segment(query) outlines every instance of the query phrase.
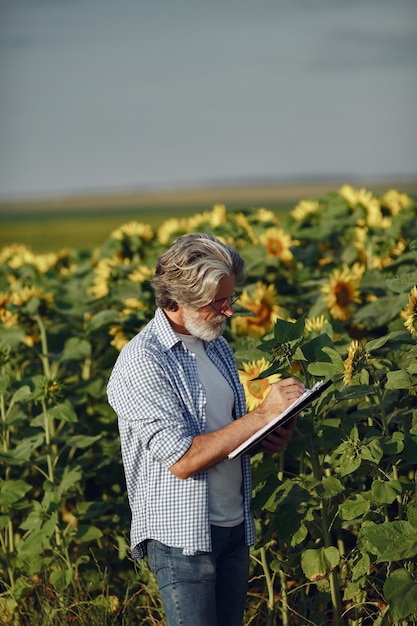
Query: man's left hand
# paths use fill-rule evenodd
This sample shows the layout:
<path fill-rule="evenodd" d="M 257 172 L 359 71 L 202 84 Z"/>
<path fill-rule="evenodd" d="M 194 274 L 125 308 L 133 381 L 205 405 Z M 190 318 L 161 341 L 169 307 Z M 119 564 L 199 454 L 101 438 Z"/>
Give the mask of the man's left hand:
<path fill-rule="evenodd" d="M 280 426 L 262 441 L 262 450 L 266 452 L 275 453 L 281 453 L 287 448 L 297 424 L 297 415 L 284 426 Z"/>

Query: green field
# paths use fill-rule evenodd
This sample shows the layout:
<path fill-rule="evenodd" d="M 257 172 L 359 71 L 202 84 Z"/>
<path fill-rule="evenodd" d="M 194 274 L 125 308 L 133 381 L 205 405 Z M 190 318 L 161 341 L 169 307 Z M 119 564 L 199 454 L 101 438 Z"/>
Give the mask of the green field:
<path fill-rule="evenodd" d="M 0 248 L 13 243 L 23 243 L 37 253 L 56 251 L 67 248 L 87 249 L 101 244 L 108 237 L 112 230 L 129 221 L 136 220 L 150 225 L 155 229 L 168 218 L 189 216 L 204 211 L 211 210 L 215 203 L 224 203 L 229 211 L 252 207 L 266 207 L 279 214 L 285 213 L 303 199 L 316 199 L 325 192 L 338 189 L 346 180 L 315 183 L 297 183 L 285 185 L 257 185 L 237 187 L 222 187 L 182 189 L 155 191 L 36 199 L 0 203 Z M 377 194 L 393 188 L 413 196 L 417 196 L 417 181 L 382 181 L 356 184 Z"/>
<path fill-rule="evenodd" d="M 72 214 L 67 213 L 51 215 L 34 215 L 20 216 L 14 219 L 0 220 L 1 231 L 0 238 L 0 248 L 11 243 L 22 243 L 28 246 L 36 253 L 55 252 L 65 248 L 84 250 L 101 245 L 114 229 L 127 222 L 135 220 L 149 224 L 156 229 L 167 217 L 182 216 L 196 212 L 187 210 L 177 211 L 156 209 L 148 211 L 119 211 L 90 214 L 91 213 L 81 214 L 76 212 Z"/>

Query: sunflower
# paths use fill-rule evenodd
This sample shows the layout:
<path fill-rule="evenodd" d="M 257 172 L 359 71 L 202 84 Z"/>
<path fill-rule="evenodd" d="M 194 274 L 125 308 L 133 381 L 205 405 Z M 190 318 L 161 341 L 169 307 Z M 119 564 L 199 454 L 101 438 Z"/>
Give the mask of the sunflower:
<path fill-rule="evenodd" d="M 393 216 L 397 216 L 403 209 L 408 207 L 413 201 L 408 195 L 404 193 L 399 193 L 396 189 L 391 189 L 384 194 L 381 199 L 381 205 L 389 210 Z"/>
<path fill-rule="evenodd" d="M 347 202 L 351 208 L 355 207 L 357 203 L 357 191 L 353 186 L 346 184 L 339 189 L 339 193 Z"/>
<path fill-rule="evenodd" d="M 94 277 L 93 284 L 88 289 L 95 299 L 99 299 L 108 295 L 111 284 L 117 280 L 120 275 L 120 269 L 128 270 L 131 264 L 130 260 L 126 258 L 110 257 L 104 257 L 98 261 L 94 269 Z"/>
<path fill-rule="evenodd" d="M 208 214 L 210 222 L 210 224 L 213 228 L 227 222 L 227 218 L 226 205 L 218 203 L 213 206 L 211 213 Z"/>
<path fill-rule="evenodd" d="M 346 200 L 351 208 L 355 208 L 359 205 L 363 207 L 366 211 L 366 219 L 358 219 L 359 225 L 364 226 L 366 223 L 368 226 L 386 229 L 390 226 L 392 220 L 388 217 L 384 217 L 381 208 L 379 200 L 373 196 L 372 192 L 364 188 L 356 189 L 349 185 L 343 185 L 339 190 L 339 194 Z"/>
<path fill-rule="evenodd" d="M 257 238 L 251 225 L 247 217 L 242 213 L 238 213 L 233 217 L 238 225 L 243 228 L 244 232 L 251 243 L 257 244 Z"/>
<path fill-rule="evenodd" d="M 323 332 L 323 327 L 327 321 L 324 315 L 319 315 L 321 316 L 316 316 L 312 318 L 305 318 L 305 326 L 304 331 L 306 336 L 314 334 L 319 334 Z"/>
<path fill-rule="evenodd" d="M 1 325 L 7 328 L 10 327 L 17 326 L 19 321 L 18 319 L 18 315 L 14 313 L 12 313 L 8 310 L 5 308 L 0 307 L 0 325 Z"/>
<path fill-rule="evenodd" d="M 273 325 L 276 319 L 283 316 L 283 311 L 278 305 L 276 289 L 273 284 L 267 286 L 259 280 L 255 286 L 252 297 L 248 289 L 244 289 L 240 297 L 239 302 L 241 306 L 253 312 L 254 316 L 239 316 L 237 313 L 232 319 L 232 327 L 234 331 L 239 334 L 246 334 L 253 337 L 258 338 L 262 337 Z"/>
<path fill-rule="evenodd" d="M 401 237 L 397 240 L 391 237 L 385 235 L 377 237 L 370 237 L 368 228 L 359 227 L 355 227 L 353 231 L 353 245 L 356 249 L 361 262 L 370 268 L 380 270 L 392 264 L 398 256 L 402 254 L 406 248 L 406 243 Z"/>
<path fill-rule="evenodd" d="M 277 223 L 277 219 L 275 214 L 272 210 L 261 207 L 257 209 L 254 215 L 255 220 L 262 223 Z"/>
<path fill-rule="evenodd" d="M 302 222 L 319 211 L 319 202 L 317 201 L 305 200 L 301 200 L 291 212 L 290 214 L 297 222 Z"/>
<path fill-rule="evenodd" d="M 24 263 L 24 259 L 29 255 L 33 254 L 31 250 L 23 244 L 14 243 L 4 247 L 0 251 L 0 263 L 6 263 L 10 265 L 12 259 L 15 263 L 17 259 L 19 259 L 19 263 L 18 267 Z"/>
<path fill-rule="evenodd" d="M 135 221 L 131 221 L 114 230 L 110 235 L 111 238 L 122 241 L 126 237 L 138 236 L 142 239 L 147 242 L 151 240 L 153 236 L 153 232 L 151 226 L 147 224 L 142 223 Z"/>
<path fill-rule="evenodd" d="M 359 203 L 366 208 L 370 206 L 374 199 L 372 192 L 365 189 L 366 188 L 355 189 L 352 185 L 345 184 L 339 189 L 339 193 L 348 203 L 351 208 L 355 208 Z"/>
<path fill-rule="evenodd" d="M 277 227 L 269 227 L 259 237 L 259 242 L 265 246 L 269 257 L 277 257 L 286 262 L 293 260 L 293 255 L 290 248 L 293 246 L 299 245 L 299 241 L 292 239 L 290 235 L 281 228 Z"/>
<path fill-rule="evenodd" d="M 50 292 L 45 292 L 42 287 L 28 286 L 25 285 L 19 288 L 16 280 L 15 286 L 13 290 L 10 294 L 9 301 L 12 305 L 19 307 L 23 306 L 32 299 L 35 298 L 39 299 L 42 302 L 47 305 L 51 304 L 53 301 L 53 294 Z"/>
<path fill-rule="evenodd" d="M 197 231 L 202 224 L 208 224 L 211 228 L 215 228 L 227 222 L 227 217 L 226 208 L 224 204 L 215 204 L 211 211 L 207 212 L 199 213 L 187 219 L 187 232 Z"/>
<path fill-rule="evenodd" d="M 141 284 L 152 277 L 155 272 L 153 268 L 150 268 L 144 265 L 136 268 L 128 275 L 128 279 L 133 282 Z"/>
<path fill-rule="evenodd" d="M 186 224 L 184 218 L 179 219 L 177 218 L 169 218 L 162 223 L 157 232 L 157 240 L 164 246 L 169 244 L 174 235 L 177 236 L 186 232 Z"/>
<path fill-rule="evenodd" d="M 115 261 L 110 258 L 102 258 L 98 263 L 94 270 L 94 278 L 93 285 L 89 289 L 93 296 L 97 299 L 101 298 L 105 296 L 109 293 L 109 286 L 108 284 L 113 270 L 112 268 Z"/>
<path fill-rule="evenodd" d="M 406 318 L 404 324 L 407 329 L 413 336 L 417 336 L 417 286 L 414 286 L 411 290 L 407 306 L 402 313 L 402 317 Z"/>
<path fill-rule="evenodd" d="M 364 268 L 359 263 L 355 263 L 350 269 L 345 263 L 341 270 L 337 269 L 333 271 L 329 278 L 329 282 L 322 287 L 322 291 L 325 295 L 324 299 L 329 309 L 331 316 L 335 319 L 345 321 L 351 318 L 353 314 L 353 303 L 360 303 L 360 292 L 358 288 L 363 274 Z"/>
<path fill-rule="evenodd" d="M 352 340 L 348 349 L 348 355 L 344 363 L 344 374 L 343 381 L 346 386 L 353 380 L 354 376 L 362 370 L 368 361 L 368 354 L 365 349 L 364 345 L 360 344 L 358 340 Z"/>
<path fill-rule="evenodd" d="M 122 314 L 127 315 L 139 311 L 144 311 L 146 307 L 142 301 L 137 298 L 133 297 L 123 298 L 122 302 L 125 308 L 122 310 Z"/>
<path fill-rule="evenodd" d="M 40 274 L 44 274 L 50 269 L 55 266 L 59 257 L 57 253 L 36 254 L 28 247 L 22 244 L 11 244 L 10 246 L 6 246 L 1 252 L 0 257 L 0 263 L 7 262 L 9 266 L 14 269 L 18 269 L 24 265 L 32 265 L 38 270 Z"/>
<path fill-rule="evenodd" d="M 118 326 L 113 326 L 109 328 L 108 333 L 115 338 L 109 343 L 112 345 L 120 352 L 124 346 L 128 343 L 129 340 L 124 333 L 121 325 L 116 325 Z"/>
<path fill-rule="evenodd" d="M 243 370 L 239 370 L 239 377 L 245 391 L 246 401 L 246 406 L 248 411 L 252 411 L 263 402 L 270 390 L 270 383 L 279 381 L 281 377 L 279 374 L 275 374 L 267 378 L 262 379 L 258 379 L 261 373 L 267 369 L 270 365 L 264 357 L 256 361 L 248 362 L 242 362 Z"/>

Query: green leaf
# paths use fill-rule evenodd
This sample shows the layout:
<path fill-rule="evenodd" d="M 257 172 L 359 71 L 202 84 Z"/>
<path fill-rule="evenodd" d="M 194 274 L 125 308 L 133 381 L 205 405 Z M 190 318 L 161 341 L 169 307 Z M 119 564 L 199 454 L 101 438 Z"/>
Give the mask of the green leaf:
<path fill-rule="evenodd" d="M 388 334 L 384 336 L 370 341 L 365 344 L 365 348 L 367 352 L 370 352 L 378 349 L 387 343 L 389 339 L 389 338 Z"/>
<path fill-rule="evenodd" d="M 318 485 L 316 489 L 321 498 L 329 499 L 343 492 L 344 487 L 339 479 L 333 476 L 324 476 L 322 479 L 321 484 Z"/>
<path fill-rule="evenodd" d="M 316 356 L 314 362 L 310 362 L 308 366 L 308 372 L 315 376 L 330 378 L 334 378 L 343 372 L 343 361 L 340 355 L 332 348 L 324 346 Z"/>
<path fill-rule="evenodd" d="M 361 464 L 361 458 L 359 457 L 352 458 L 344 456 L 342 456 L 340 460 L 340 472 L 342 477 L 344 477 L 355 472 L 359 468 Z"/>
<path fill-rule="evenodd" d="M 373 522 L 364 522 L 361 529 L 360 533 L 367 541 L 372 552 L 378 556 L 378 563 L 383 562 L 389 562 L 412 558 L 416 556 L 417 552 L 417 530 L 406 521 L 400 520 L 376 524 Z"/>
<path fill-rule="evenodd" d="M 44 551 L 52 548 L 49 534 L 44 531 L 44 529 L 36 529 L 24 538 L 19 541 L 17 545 L 17 551 L 19 556 L 31 559 L 35 556 L 43 553 Z"/>
<path fill-rule="evenodd" d="M 304 550 L 301 557 L 301 565 L 304 573 L 307 578 L 312 581 L 317 581 L 329 575 L 338 564 L 340 559 L 340 555 L 338 549 L 332 546 L 326 548 L 310 549 Z"/>
<path fill-rule="evenodd" d="M 110 326 L 119 323 L 120 319 L 117 311 L 113 310 L 103 310 L 98 313 L 92 317 L 88 325 L 88 332 L 93 332 L 102 328 Z"/>
<path fill-rule="evenodd" d="M 8 453 L 0 453 L 0 459 L 4 460 L 4 462 L 10 465 L 20 465 L 25 462 L 29 461 L 30 458 L 33 451 L 38 448 L 44 443 L 45 439 L 44 433 L 39 433 L 31 437 L 27 437 L 18 443 L 16 447 L 9 450 Z"/>
<path fill-rule="evenodd" d="M 0 341 L 8 346 L 13 347 L 17 345 L 22 342 L 26 334 L 24 330 L 16 326 L 8 327 L 1 325 L 0 328 Z"/>
<path fill-rule="evenodd" d="M 82 543 L 95 540 L 100 538 L 104 535 L 101 530 L 95 526 L 89 525 L 80 524 L 78 527 L 75 540 Z"/>
<path fill-rule="evenodd" d="M 392 572 L 385 581 L 383 588 L 384 594 L 389 604 L 391 614 L 395 622 L 407 617 L 417 610 L 417 583 L 405 569 L 397 569 Z"/>
<path fill-rule="evenodd" d="M 85 448 L 90 446 L 97 441 L 101 439 L 101 435 L 92 436 L 84 435 L 74 435 L 67 440 L 66 444 L 70 447 L 81 448 Z"/>
<path fill-rule="evenodd" d="M 374 498 L 378 503 L 385 504 L 390 504 L 402 493 L 402 489 L 400 481 L 396 480 L 386 481 L 382 481 L 377 479 L 372 482 L 371 491 Z"/>
<path fill-rule="evenodd" d="M 72 405 L 68 400 L 64 402 L 59 404 L 53 407 L 48 411 L 49 415 L 55 419 L 73 423 L 78 421 L 77 415 Z"/>
<path fill-rule="evenodd" d="M 363 444 L 360 449 L 360 455 L 361 459 L 374 463 L 378 464 L 383 456 L 383 449 L 381 443 L 378 438 L 372 440 L 367 444 Z"/>
<path fill-rule="evenodd" d="M 287 369 L 288 365 L 287 363 L 281 365 L 273 361 L 268 368 L 259 374 L 258 379 L 262 380 L 279 372 Z"/>
<path fill-rule="evenodd" d="M 253 498 L 251 504 L 252 510 L 258 510 L 264 508 L 269 509 L 268 503 L 270 499 L 274 496 L 280 484 L 279 479 L 275 476 L 271 476 L 266 482 L 262 488 L 258 490 L 256 494 Z"/>
<path fill-rule="evenodd" d="M 0 482 L 0 505 L 7 507 L 17 502 L 25 496 L 25 495 L 31 488 L 29 484 L 22 480 L 5 480 Z"/>
<path fill-rule="evenodd" d="M 72 581 L 73 577 L 73 569 L 66 569 L 64 570 L 55 570 L 51 573 L 50 577 L 50 581 L 54 587 L 58 591 L 63 591 L 68 588 Z"/>
<path fill-rule="evenodd" d="M 282 343 L 291 342 L 291 341 L 300 339 L 304 336 L 304 332 L 305 320 L 306 315 L 304 315 L 295 322 L 291 322 L 281 319 L 277 319 L 274 325 L 274 335 L 275 341 Z"/>
<path fill-rule="evenodd" d="M 11 404 L 14 404 L 20 402 L 25 402 L 29 401 L 32 397 L 32 392 L 29 386 L 28 385 L 24 385 L 20 387 L 19 387 L 13 395 L 11 402 Z"/>
<path fill-rule="evenodd" d="M 416 384 L 417 380 L 411 375 L 407 372 L 403 370 L 397 370 L 393 371 L 389 371 L 387 374 L 387 381 L 385 385 L 385 389 L 408 389 Z"/>
<path fill-rule="evenodd" d="M 299 529 L 304 519 L 304 514 L 296 509 L 291 501 L 284 501 L 284 502 L 275 507 L 274 517 L 273 518 L 274 528 L 281 541 L 285 542 L 289 542 L 292 540 L 293 536 Z"/>
<path fill-rule="evenodd" d="M 354 558 L 352 566 L 352 576 L 353 582 L 369 574 L 371 566 L 371 562 L 370 558 L 368 554 L 361 554 L 356 558 Z"/>
<path fill-rule="evenodd" d="M 386 283 L 389 288 L 393 291 L 397 293 L 402 293 L 407 292 L 411 290 L 413 286 L 417 284 L 417 271 L 405 273 L 399 275 L 394 278 L 390 278 L 386 279 Z"/>
<path fill-rule="evenodd" d="M 340 390 L 336 390 L 336 400 L 338 401 L 355 399 L 362 398 L 369 395 L 375 395 L 376 391 L 375 387 L 371 385 L 366 386 L 362 385 L 350 385 Z"/>
<path fill-rule="evenodd" d="M 334 350 L 332 347 L 332 342 L 330 338 L 326 333 L 323 333 L 318 336 L 304 343 L 301 348 L 306 360 L 309 362 L 317 361 L 318 360 L 322 361 L 327 362 L 331 361 L 331 356 L 325 352 L 324 347 L 331 348 L 333 352 Z"/>
<path fill-rule="evenodd" d="M 0 530 L 4 529 L 7 526 L 11 519 L 8 515 L 0 515 Z"/>
<path fill-rule="evenodd" d="M 417 359 L 413 358 L 412 359 L 409 365 L 407 366 L 406 371 L 410 374 L 417 374 Z M 410 357 L 411 355 L 411 350 L 410 352 Z"/>
<path fill-rule="evenodd" d="M 362 306 L 356 313 L 354 317 L 355 322 L 361 324 L 365 324 L 369 327 L 374 326 L 379 327 L 385 325 L 398 315 L 401 310 L 406 304 L 407 299 L 405 295 L 400 297 L 396 296 L 385 296 L 381 297 L 377 300 Z"/>
<path fill-rule="evenodd" d="M 82 471 L 81 467 L 72 468 L 65 467 L 63 475 L 58 490 L 58 492 L 61 497 L 70 490 L 70 488 L 79 483 L 82 477 Z"/>
<path fill-rule="evenodd" d="M 86 358 L 91 356 L 92 349 L 91 344 L 89 341 L 75 337 L 72 337 L 65 342 L 64 347 L 63 353 L 61 357 L 62 362 L 73 360 L 83 360 Z"/>
<path fill-rule="evenodd" d="M 370 502 L 366 500 L 359 494 L 355 494 L 347 499 L 341 504 L 339 506 L 339 512 L 343 520 L 352 520 L 364 516 L 370 509 Z"/>
<path fill-rule="evenodd" d="M 417 495 L 414 495 L 412 499 L 409 502 L 407 506 L 407 517 L 409 522 L 411 526 L 417 530 Z"/>
<path fill-rule="evenodd" d="M 404 433 L 398 431 L 393 433 L 390 437 L 385 438 L 383 441 L 383 450 L 384 454 L 389 455 L 396 455 L 401 453 L 404 449 Z"/>

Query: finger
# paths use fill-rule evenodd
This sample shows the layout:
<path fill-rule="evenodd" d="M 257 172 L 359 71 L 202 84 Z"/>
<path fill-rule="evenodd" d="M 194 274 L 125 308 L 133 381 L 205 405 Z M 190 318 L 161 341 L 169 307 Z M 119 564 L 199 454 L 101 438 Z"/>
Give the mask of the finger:
<path fill-rule="evenodd" d="M 268 439 L 264 439 L 262 443 L 262 447 L 266 450 L 270 452 L 276 453 L 280 453 L 284 451 L 287 447 L 286 444 L 283 444 L 282 440 L 279 440 L 279 444 L 275 443 Z"/>

